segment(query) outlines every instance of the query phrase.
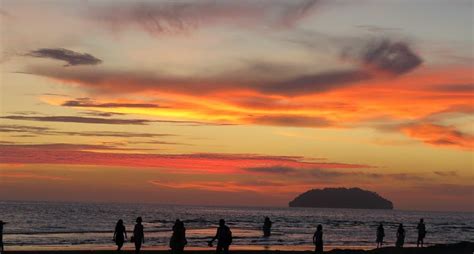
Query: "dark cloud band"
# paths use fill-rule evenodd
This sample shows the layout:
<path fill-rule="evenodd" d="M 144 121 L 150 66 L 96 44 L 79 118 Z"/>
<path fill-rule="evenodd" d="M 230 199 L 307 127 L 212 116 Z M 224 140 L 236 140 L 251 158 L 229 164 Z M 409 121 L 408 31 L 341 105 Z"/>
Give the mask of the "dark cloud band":
<path fill-rule="evenodd" d="M 4 116 L 0 118 L 14 120 L 38 121 L 41 122 L 64 122 L 77 123 L 100 124 L 108 124 L 129 125 L 144 125 L 149 123 L 152 121 L 141 119 L 119 119 L 103 118 L 91 117 L 69 116 L 31 116 L 13 115 L 8 116 Z"/>
<path fill-rule="evenodd" d="M 87 53 L 80 53 L 70 50 L 62 48 L 42 48 L 29 52 L 27 55 L 32 57 L 53 59 L 67 62 L 65 66 L 88 65 L 96 65 L 101 63 L 103 61 Z"/>
<path fill-rule="evenodd" d="M 147 103 L 97 103 L 88 98 L 78 98 L 80 99 L 73 100 L 69 100 L 63 103 L 62 106 L 73 107 L 85 107 L 106 108 L 164 108 L 157 104 Z"/>

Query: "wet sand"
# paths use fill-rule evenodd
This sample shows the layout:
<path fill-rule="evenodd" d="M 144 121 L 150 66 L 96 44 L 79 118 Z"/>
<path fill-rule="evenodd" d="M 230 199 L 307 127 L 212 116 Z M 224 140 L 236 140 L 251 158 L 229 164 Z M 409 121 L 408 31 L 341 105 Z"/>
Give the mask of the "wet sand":
<path fill-rule="evenodd" d="M 474 254 L 474 243 L 470 242 L 461 242 L 456 244 L 450 244 L 436 245 L 423 248 L 418 248 L 412 247 L 404 248 L 386 247 L 377 249 L 369 250 L 339 249 L 334 249 L 323 253 L 336 254 Z M 53 250 L 33 251 L 7 251 L 4 253 L 25 254 L 44 254 L 48 253 L 55 254 L 116 254 L 117 252 L 113 250 Z M 314 253 L 309 251 L 284 251 L 262 250 L 237 250 L 231 251 L 232 254 L 254 254 L 252 253 L 261 254 L 307 254 Z M 190 250 L 184 252 L 188 254 L 213 254 L 216 252 L 212 250 Z M 145 250 L 140 253 L 147 254 L 151 254 L 153 253 L 160 254 L 171 253 L 167 250 Z M 119 253 L 127 254 L 131 254 L 135 252 L 131 250 L 126 250 Z"/>

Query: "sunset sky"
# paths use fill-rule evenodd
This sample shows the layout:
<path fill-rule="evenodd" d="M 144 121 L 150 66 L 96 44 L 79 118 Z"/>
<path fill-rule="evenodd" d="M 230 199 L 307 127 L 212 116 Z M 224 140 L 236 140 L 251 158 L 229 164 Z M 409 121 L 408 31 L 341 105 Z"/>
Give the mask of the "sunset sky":
<path fill-rule="evenodd" d="M 469 0 L 224 0 L 110 1 L 102 0 L 40 1 L 0 0 L 0 78 L 0 200 L 31 200 L 139 202 L 178 204 L 257 206 L 285 206 L 298 194 L 313 188 L 336 187 L 358 187 L 374 191 L 393 201 L 397 209 L 474 211 L 474 114 L 474 75 L 473 2 Z"/>

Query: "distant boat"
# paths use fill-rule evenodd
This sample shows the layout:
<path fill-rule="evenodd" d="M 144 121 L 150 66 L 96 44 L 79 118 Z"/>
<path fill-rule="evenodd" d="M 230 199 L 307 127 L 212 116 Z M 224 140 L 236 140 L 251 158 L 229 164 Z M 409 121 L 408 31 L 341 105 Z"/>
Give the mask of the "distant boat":
<path fill-rule="evenodd" d="M 342 208 L 365 209 L 393 209 L 393 203 L 374 192 L 369 191 L 358 188 L 327 188 L 323 189 L 313 189 L 301 194 L 289 203 L 289 207 L 304 207 L 327 208 Z"/>

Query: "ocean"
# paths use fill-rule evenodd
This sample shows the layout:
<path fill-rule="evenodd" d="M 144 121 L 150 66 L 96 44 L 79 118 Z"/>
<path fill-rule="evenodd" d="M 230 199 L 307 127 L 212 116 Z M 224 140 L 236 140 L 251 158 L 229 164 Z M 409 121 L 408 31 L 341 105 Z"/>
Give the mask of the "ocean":
<path fill-rule="evenodd" d="M 144 204 L 90 203 L 50 202 L 0 202 L 0 219 L 8 223 L 4 227 L 4 241 L 7 250 L 38 249 L 93 249 L 116 248 L 112 240 L 114 227 L 118 219 L 123 219 L 128 232 L 132 231 L 136 216 L 142 216 L 144 221 L 146 248 L 167 249 L 173 223 L 178 218 L 184 221 L 187 230 L 188 248 L 207 248 L 207 242 L 215 233 L 218 221 L 221 217 L 226 220 L 233 233 L 234 239 L 232 248 L 239 249 L 312 250 L 312 236 L 318 223 L 323 225 L 325 246 L 332 247 L 373 248 L 375 244 L 375 234 L 378 223 L 383 222 L 385 229 L 387 245 L 394 245 L 396 230 L 399 223 L 403 223 L 406 230 L 406 245 L 410 246 L 416 243 L 416 226 L 420 218 L 424 218 L 427 229 L 426 244 L 451 243 L 462 241 L 474 241 L 474 213 L 454 212 L 433 212 L 390 210 L 329 209 L 307 208 L 265 208 L 243 207 L 211 207 Z M 261 229 L 265 215 L 273 220 L 272 234 L 271 238 L 263 238 Z M 133 246 L 128 242 L 128 249 Z"/>

